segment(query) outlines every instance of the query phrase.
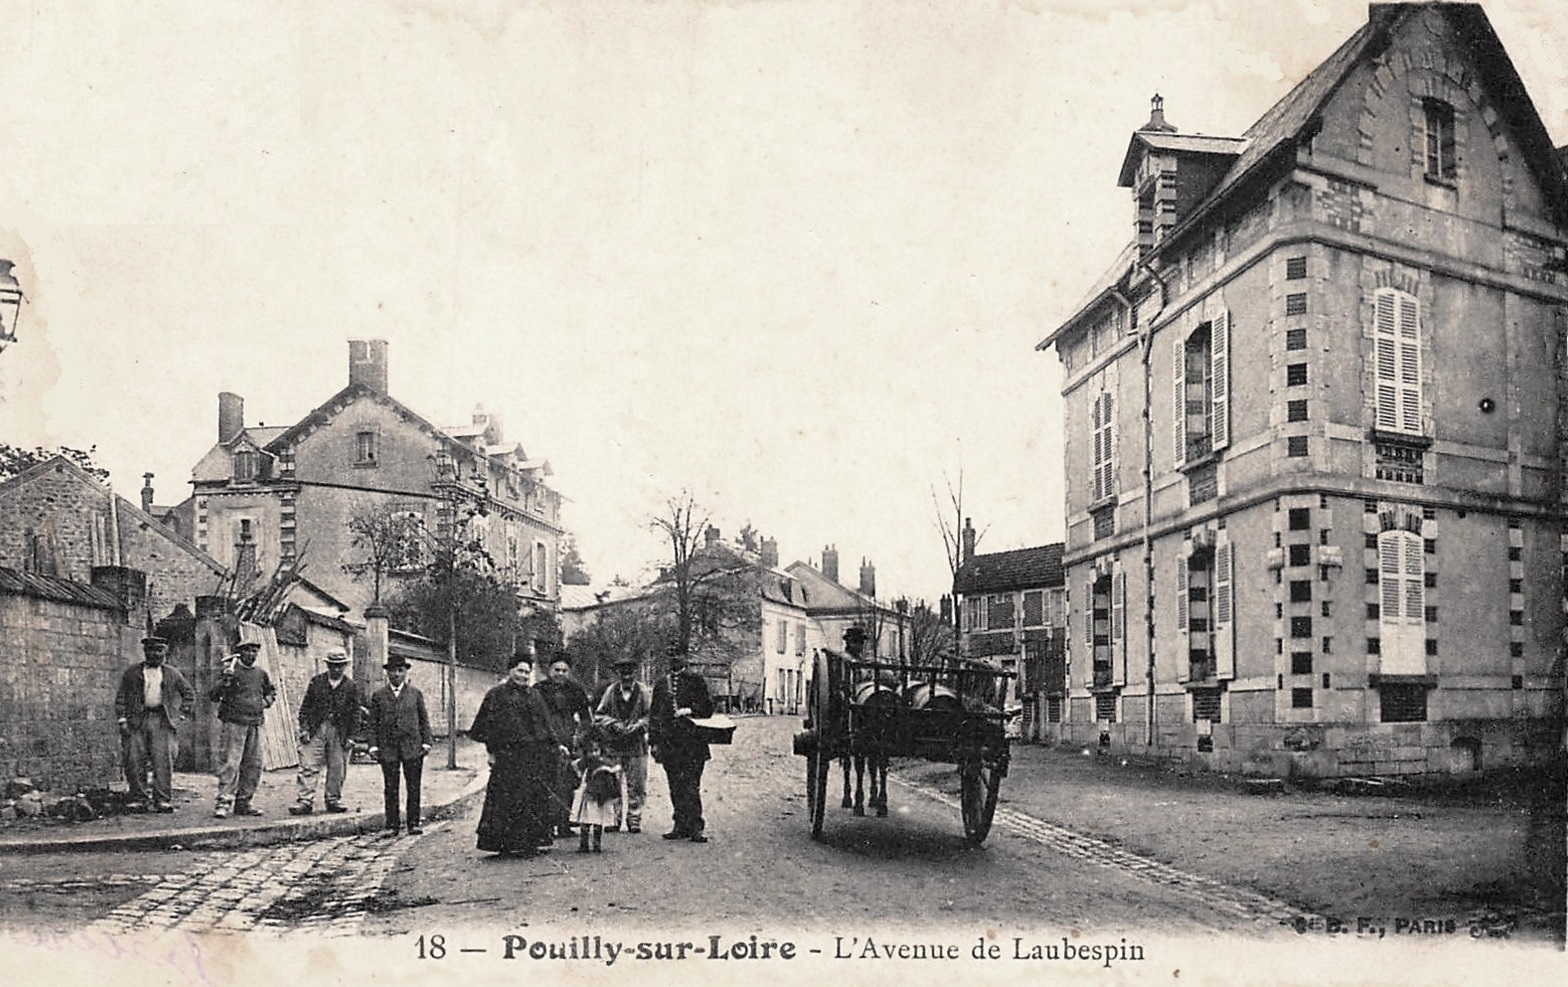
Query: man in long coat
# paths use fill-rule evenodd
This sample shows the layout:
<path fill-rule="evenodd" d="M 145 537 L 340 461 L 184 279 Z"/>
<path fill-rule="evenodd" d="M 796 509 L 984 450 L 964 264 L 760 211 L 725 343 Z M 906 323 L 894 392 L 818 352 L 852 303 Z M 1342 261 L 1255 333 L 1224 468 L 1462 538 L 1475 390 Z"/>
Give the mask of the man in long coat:
<path fill-rule="evenodd" d="M 663 838 L 668 840 L 685 839 L 699 843 L 707 842 L 700 790 L 702 774 L 709 755 L 708 743 L 698 738 L 691 720 L 713 716 L 713 704 L 704 678 L 687 670 L 687 656 L 678 646 L 667 650 L 669 673 L 655 684 L 649 719 L 649 738 L 654 758 L 665 770 L 673 808 L 674 826 Z"/>

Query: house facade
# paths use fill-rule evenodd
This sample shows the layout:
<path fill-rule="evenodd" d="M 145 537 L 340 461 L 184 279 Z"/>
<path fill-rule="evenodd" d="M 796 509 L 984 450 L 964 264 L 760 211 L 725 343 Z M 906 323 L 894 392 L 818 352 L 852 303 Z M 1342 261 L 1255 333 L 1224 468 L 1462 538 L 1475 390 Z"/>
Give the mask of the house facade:
<path fill-rule="evenodd" d="M 1008 680 L 1003 702 L 1019 702 L 1023 708 L 1022 737 L 1032 740 L 1060 740 L 1067 711 L 1067 596 L 1063 573 L 1061 543 L 992 553 L 974 553 L 974 529 L 967 521 L 961 535 L 963 558 L 953 584 L 959 607 L 959 651 L 964 656 L 989 660 L 1017 676 Z"/>
<path fill-rule="evenodd" d="M 154 621 L 170 612 L 177 603 L 191 605 L 198 596 L 214 594 L 226 573 L 226 566 L 174 529 L 125 498 L 63 456 L 56 456 L 0 483 L 0 564 L 29 573 L 87 583 L 94 581 L 94 570 L 105 566 L 138 571 L 145 580 L 145 595 L 137 599 L 131 619 L 145 626 L 149 614 Z"/>
<path fill-rule="evenodd" d="M 1438 773 L 1525 762 L 1554 750 L 1562 698 L 1565 336 L 1568 332 L 1568 190 L 1558 155 L 1486 16 L 1476 4 L 1372 4 L 1367 23 L 1238 139 L 1185 135 L 1166 121 L 1158 96 L 1149 123 L 1132 134 L 1119 182 L 1132 191 L 1132 242 L 1082 306 L 1042 342 L 1062 360 L 1067 483 L 1065 567 L 1071 658 L 1064 736 L 1080 742 L 1178 755 L 1218 769 L 1305 776 Z"/>
<path fill-rule="evenodd" d="M 193 496 L 176 510 L 181 528 L 224 565 L 263 579 L 279 565 L 292 563 L 303 553 L 312 580 L 360 614 L 374 597 L 372 576 L 345 574 L 342 564 L 363 561 L 366 552 L 353 544 L 352 519 L 386 511 L 440 538 L 468 509 L 482 505 L 484 514 L 470 523 L 525 607 L 554 612 L 559 597 L 560 495 L 547 485 L 548 463 L 528 458 L 520 445 L 504 442 L 500 420 L 479 410 L 467 425 L 445 428 L 434 425 L 387 394 L 388 354 L 384 340 L 349 341 L 349 384 L 292 426 L 263 428 L 245 425 L 243 399 L 232 393 L 219 394 L 217 442 L 192 471 Z M 383 586 L 420 571 L 425 551 L 413 537 L 399 560 L 383 577 Z"/>
<path fill-rule="evenodd" d="M 723 542 L 717 529 L 709 528 L 692 564 L 717 572 L 705 581 L 704 598 L 725 598 L 723 605 L 698 604 L 698 611 L 725 614 L 719 623 L 705 622 L 695 636 L 691 667 L 709 680 L 710 691 L 732 710 L 802 716 L 815 661 L 823 648 L 842 652 L 844 632 L 855 626 L 866 632 L 865 658 L 895 663 L 900 659 L 908 615 L 875 599 L 875 568 L 868 560 L 862 563 L 859 591 L 837 582 L 837 550 L 825 548 L 822 569 L 798 561 L 780 569 L 776 541 L 745 532 L 735 545 Z M 561 616 L 562 629 L 586 684 L 591 677 L 605 678 L 613 655 L 595 653 L 607 644 L 603 638 L 587 644 L 595 624 L 622 625 L 614 646 L 630 649 L 646 661 L 642 672 L 656 675 L 662 667 L 656 651 L 666 643 L 657 628 L 674 637 L 674 590 L 667 573 L 645 588 L 616 587 L 598 591 L 580 587 L 569 588 Z M 641 632 L 627 628 L 628 623 L 645 625 Z"/>

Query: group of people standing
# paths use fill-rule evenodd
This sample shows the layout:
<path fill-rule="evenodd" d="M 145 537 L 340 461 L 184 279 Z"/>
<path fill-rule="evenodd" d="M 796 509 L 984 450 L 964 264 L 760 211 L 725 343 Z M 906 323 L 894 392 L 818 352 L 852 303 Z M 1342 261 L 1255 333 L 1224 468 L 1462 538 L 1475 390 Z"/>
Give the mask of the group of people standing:
<path fill-rule="evenodd" d="M 124 670 L 113 706 L 121 736 L 122 762 L 131 807 L 173 814 L 172 773 L 178 750 L 177 724 L 193 715 L 196 693 L 183 674 L 166 664 L 168 640 L 154 634 L 142 639 L 143 661 Z M 219 730 L 215 760 L 217 781 L 214 817 L 263 815 L 252 803 L 262 773 L 261 728 L 278 692 L 266 669 L 257 664 L 262 645 L 246 640 L 226 662 L 207 698 L 216 704 Z M 299 709 L 299 767 L 296 802 L 288 811 L 297 816 L 311 813 L 320 774 L 325 770 L 325 807 L 328 812 L 348 812 L 341 795 L 353 741 L 367 712 L 360 687 L 348 675 L 349 658 L 343 649 L 334 649 L 325 656 L 326 670 L 311 679 Z M 408 660 L 394 655 L 384 666 L 388 683 L 369 697 L 370 755 L 383 766 L 386 827 L 395 835 L 406 823 L 409 834 L 420 834 L 420 795 L 423 759 L 434 743 L 427 710 L 421 691 L 407 683 Z M 406 814 L 401 809 L 400 782 L 407 785 Z"/>
<path fill-rule="evenodd" d="M 486 693 L 468 735 L 486 746 L 491 771 L 477 837 L 480 850 L 508 856 L 535 856 L 577 829 L 580 852 L 599 851 L 604 830 L 641 833 L 649 756 L 664 767 L 673 808 L 673 826 L 663 839 L 707 843 L 700 784 L 710 750 L 691 722 L 714 714 L 706 680 L 688 670 L 685 652 L 673 646 L 666 651 L 668 671 L 651 688 L 636 678 L 641 661 L 630 657 L 614 663 L 617 676 L 594 701 L 572 677 L 569 658 L 556 655 L 546 678 L 534 684 L 531 655 L 515 656 L 504 681 Z M 310 815 L 324 770 L 326 812 L 348 812 L 341 795 L 354 739 L 368 715 L 371 757 L 382 765 L 386 830 L 421 834 L 422 766 L 434 740 L 423 694 L 407 681 L 408 660 L 394 655 L 384 665 L 387 683 L 365 700 L 360 686 L 348 675 L 349 657 L 340 648 L 325 655 L 326 670 L 312 677 L 298 710 L 299 769 L 293 815 Z M 192 714 L 196 696 L 187 678 L 166 663 L 168 640 L 155 635 L 142 639 L 144 660 L 124 671 L 113 704 L 122 739 L 122 759 L 132 806 L 173 813 L 172 783 L 179 722 Z M 261 728 L 278 692 L 266 669 L 256 663 L 262 646 L 244 641 L 226 662 L 209 695 L 219 717 L 215 817 L 262 815 L 252 803 L 262 772 Z"/>
<path fill-rule="evenodd" d="M 594 703 L 572 678 L 569 660 L 560 655 L 552 661 L 548 678 L 532 685 L 532 658 L 517 655 L 505 681 L 488 691 L 469 730 L 470 738 L 485 744 L 492 769 L 478 831 L 478 849 L 504 856 L 534 857 L 577 828 L 579 852 L 598 852 L 604 830 L 640 833 L 646 792 L 647 759 L 651 755 L 665 767 L 674 807 L 674 827 L 664 838 L 706 842 L 700 795 L 701 775 L 709 750 L 690 727 L 691 719 L 712 716 L 712 702 L 703 678 L 685 670 L 685 655 L 676 647 L 668 650 L 669 673 L 651 689 L 635 677 L 641 662 L 629 657 L 615 663 L 616 676 Z"/>

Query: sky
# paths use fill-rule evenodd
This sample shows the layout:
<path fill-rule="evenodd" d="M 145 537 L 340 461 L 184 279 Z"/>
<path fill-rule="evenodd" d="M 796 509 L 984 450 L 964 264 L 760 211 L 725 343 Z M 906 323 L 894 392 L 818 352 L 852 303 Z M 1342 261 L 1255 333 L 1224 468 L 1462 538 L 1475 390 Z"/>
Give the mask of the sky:
<path fill-rule="evenodd" d="M 782 561 L 816 561 L 835 545 L 846 582 L 870 558 L 880 595 L 936 599 L 950 584 L 938 515 L 951 519 L 957 486 L 986 552 L 1050 543 L 1064 537 L 1059 362 L 1033 347 L 1073 310 L 1132 234 L 1130 194 L 1115 183 L 1127 142 L 1157 91 L 1182 132 L 1237 136 L 1366 20 L 1361 0 L 1017 0 L 1013 2 L 561 2 L 336 0 L 332 3 L 102 2 L 4 5 L 8 41 L 0 66 L 0 256 L 13 259 L 26 296 L 17 343 L 0 355 L 0 442 L 95 449 L 117 490 L 134 501 L 148 471 L 163 504 L 187 497 L 192 466 L 215 442 L 218 391 L 244 396 L 247 424 L 289 425 L 346 384 L 348 339 L 388 339 L 391 395 L 438 424 L 464 423 L 481 404 L 532 457 L 549 460 L 567 524 L 596 582 L 643 573 L 665 553 L 647 521 L 687 489 L 728 538 L 745 525 L 778 540 Z M 1484 4 L 1556 144 L 1568 143 L 1568 23 L 1547 0 L 1495 0 Z"/>

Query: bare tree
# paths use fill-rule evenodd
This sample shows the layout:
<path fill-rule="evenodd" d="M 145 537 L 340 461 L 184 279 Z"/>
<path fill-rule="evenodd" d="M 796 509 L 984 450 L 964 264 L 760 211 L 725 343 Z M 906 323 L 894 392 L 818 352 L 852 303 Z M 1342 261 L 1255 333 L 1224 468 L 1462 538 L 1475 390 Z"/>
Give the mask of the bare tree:
<path fill-rule="evenodd" d="M 915 602 L 909 613 L 909 661 L 915 665 L 933 665 L 954 654 L 954 630 L 924 600 Z"/>
<path fill-rule="evenodd" d="M 346 523 L 351 534 L 350 545 L 361 552 L 359 560 L 342 564 L 343 571 L 357 579 L 368 574 L 372 580 L 372 603 L 381 604 L 383 586 L 388 576 L 419 567 L 423 561 L 423 546 L 431 538 L 418 517 L 406 511 L 396 511 L 384 504 L 355 515 Z"/>
<path fill-rule="evenodd" d="M 671 564 L 660 579 L 673 588 L 676 644 L 689 655 L 701 641 L 725 650 L 726 632 L 761 619 L 755 604 L 754 565 L 728 551 L 705 551 L 711 517 L 688 490 L 668 500 L 664 513 L 649 518 L 649 528 L 665 537 L 669 544 Z"/>
<path fill-rule="evenodd" d="M 965 555 L 964 532 L 966 527 L 963 503 L 963 473 L 960 469 L 956 491 L 950 478 L 943 476 L 953 520 L 949 525 L 946 510 L 933 486 L 931 490 L 937 525 L 943 540 L 951 576 L 950 597 L 953 603 L 952 630 L 955 643 L 960 639 L 961 619 L 957 586 L 958 573 L 966 560 Z M 978 544 L 980 536 L 976 535 L 974 543 Z"/>

